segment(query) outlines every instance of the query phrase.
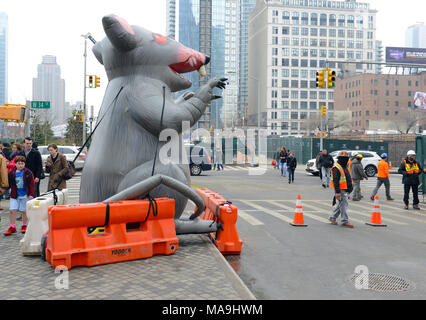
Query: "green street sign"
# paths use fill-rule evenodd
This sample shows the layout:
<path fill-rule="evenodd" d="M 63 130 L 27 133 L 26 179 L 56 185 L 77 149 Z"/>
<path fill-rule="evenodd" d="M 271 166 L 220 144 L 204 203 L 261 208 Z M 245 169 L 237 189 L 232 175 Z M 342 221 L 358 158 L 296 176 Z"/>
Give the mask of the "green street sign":
<path fill-rule="evenodd" d="M 32 101 L 31 104 L 31 108 L 34 109 L 50 109 L 50 101 Z"/>

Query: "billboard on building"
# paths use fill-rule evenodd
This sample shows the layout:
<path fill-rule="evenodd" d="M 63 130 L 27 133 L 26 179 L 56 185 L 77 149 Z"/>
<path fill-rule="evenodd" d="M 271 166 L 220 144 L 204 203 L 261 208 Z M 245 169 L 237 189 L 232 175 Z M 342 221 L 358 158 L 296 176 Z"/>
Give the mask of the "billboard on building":
<path fill-rule="evenodd" d="M 426 93 L 422 92 L 415 92 L 414 95 L 414 109 L 426 110 Z"/>
<path fill-rule="evenodd" d="M 402 64 L 409 64 L 426 65 L 426 49 L 422 48 L 417 48 L 395 47 L 386 47 L 386 63 L 391 64 L 391 63 Z"/>

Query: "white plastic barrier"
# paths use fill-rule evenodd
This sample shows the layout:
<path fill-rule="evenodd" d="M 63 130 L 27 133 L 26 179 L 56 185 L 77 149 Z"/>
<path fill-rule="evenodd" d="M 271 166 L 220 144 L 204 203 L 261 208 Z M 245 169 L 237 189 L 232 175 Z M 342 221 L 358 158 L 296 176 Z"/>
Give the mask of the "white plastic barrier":
<path fill-rule="evenodd" d="M 41 255 L 41 238 L 48 230 L 48 208 L 54 205 L 54 200 L 53 195 L 51 192 L 50 194 L 33 199 L 27 202 L 26 207 L 26 212 L 28 219 L 28 226 L 24 237 L 20 242 L 21 250 L 23 255 Z M 68 189 L 63 189 L 62 191 L 56 190 L 57 201 L 57 205 L 68 205 Z"/>

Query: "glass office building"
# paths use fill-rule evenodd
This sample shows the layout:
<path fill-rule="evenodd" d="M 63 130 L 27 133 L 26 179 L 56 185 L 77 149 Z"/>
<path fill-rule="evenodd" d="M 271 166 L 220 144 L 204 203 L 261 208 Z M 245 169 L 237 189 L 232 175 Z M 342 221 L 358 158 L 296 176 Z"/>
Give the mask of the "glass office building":
<path fill-rule="evenodd" d="M 0 103 L 1 105 L 8 102 L 7 100 L 8 86 L 8 16 L 4 13 L 0 11 Z"/>

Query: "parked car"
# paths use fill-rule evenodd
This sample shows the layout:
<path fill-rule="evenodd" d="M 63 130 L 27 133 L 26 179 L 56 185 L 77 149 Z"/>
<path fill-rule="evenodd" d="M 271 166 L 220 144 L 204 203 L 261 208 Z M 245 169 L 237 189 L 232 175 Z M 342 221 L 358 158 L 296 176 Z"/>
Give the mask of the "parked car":
<path fill-rule="evenodd" d="M 58 146 L 58 152 L 66 156 L 67 161 L 72 162 L 79 151 L 81 147 L 73 146 Z M 87 149 L 85 148 L 80 154 L 74 163 L 76 169 L 79 170 L 83 169 L 84 165 L 87 155 Z M 43 168 L 44 168 L 46 160 L 50 154 L 47 148 L 49 146 L 39 146 L 38 149 L 40 153 L 42 158 Z"/>
<path fill-rule="evenodd" d="M 381 159 L 379 155 L 375 152 L 371 151 L 355 150 L 348 151 L 350 158 L 356 152 L 357 152 L 363 155 L 362 164 L 365 172 L 368 177 L 374 177 L 377 173 L 378 169 L 377 168 L 377 164 Z M 307 162 L 305 171 L 314 175 L 319 175 L 319 172 L 316 166 L 316 159 L 312 159 Z M 330 153 L 330 154 L 336 162 L 339 151 L 335 151 Z"/>
<path fill-rule="evenodd" d="M 205 147 L 192 145 L 187 145 L 185 146 L 190 168 L 190 172 L 192 176 L 196 176 L 200 175 L 204 171 L 208 171 L 212 169 L 212 165 L 211 158 L 208 151 Z"/>

